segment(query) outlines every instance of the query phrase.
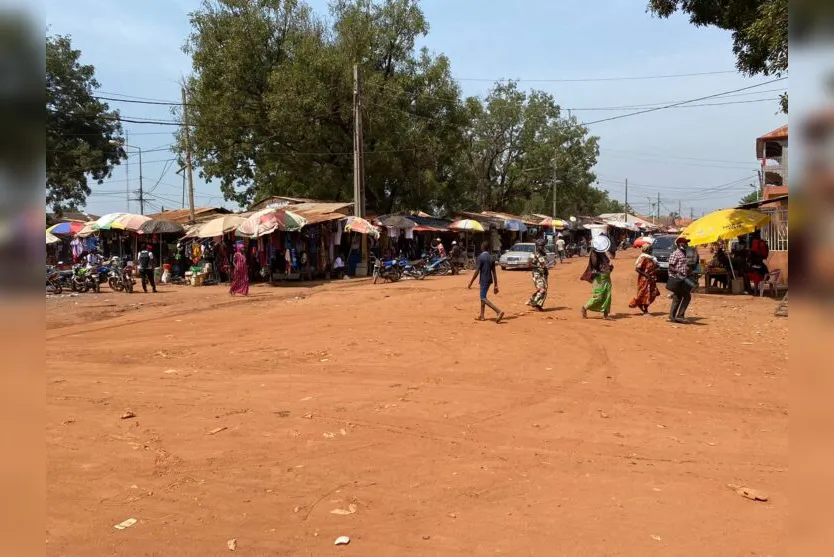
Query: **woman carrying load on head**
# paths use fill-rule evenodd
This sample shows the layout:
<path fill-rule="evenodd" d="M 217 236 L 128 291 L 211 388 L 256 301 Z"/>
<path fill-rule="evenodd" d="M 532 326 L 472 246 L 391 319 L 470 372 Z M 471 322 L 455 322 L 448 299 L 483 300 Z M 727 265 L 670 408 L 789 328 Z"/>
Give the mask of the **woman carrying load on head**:
<path fill-rule="evenodd" d="M 608 319 L 612 302 L 612 287 L 611 274 L 613 267 L 607 254 L 611 247 L 611 240 L 605 234 L 594 237 L 591 243 L 592 250 L 590 254 L 588 266 L 580 279 L 593 283 L 592 297 L 581 309 L 582 318 L 587 318 L 587 311 L 601 312 L 604 319 Z"/>
<path fill-rule="evenodd" d="M 637 292 L 634 298 L 629 303 L 629 308 L 638 308 L 642 311 L 644 315 L 649 315 L 648 311 L 649 307 L 660 294 L 657 287 L 656 272 L 658 265 L 657 260 L 652 255 L 652 244 L 646 243 L 641 248 L 642 252 L 635 262 L 635 269 L 638 275 L 637 282 Z"/>

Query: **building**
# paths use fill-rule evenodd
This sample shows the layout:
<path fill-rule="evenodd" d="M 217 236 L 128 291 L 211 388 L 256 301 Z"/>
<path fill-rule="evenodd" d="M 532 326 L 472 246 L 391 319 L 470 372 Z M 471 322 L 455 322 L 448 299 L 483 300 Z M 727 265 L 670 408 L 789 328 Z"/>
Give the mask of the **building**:
<path fill-rule="evenodd" d="M 766 263 L 770 270 L 781 270 L 781 280 L 787 283 L 788 277 L 788 126 L 784 125 L 756 139 L 756 156 L 761 162 L 761 170 L 762 198 L 758 202 L 742 206 L 746 208 L 756 208 L 770 216 L 770 223 L 761 230 L 761 236 L 769 245 L 770 254 Z"/>

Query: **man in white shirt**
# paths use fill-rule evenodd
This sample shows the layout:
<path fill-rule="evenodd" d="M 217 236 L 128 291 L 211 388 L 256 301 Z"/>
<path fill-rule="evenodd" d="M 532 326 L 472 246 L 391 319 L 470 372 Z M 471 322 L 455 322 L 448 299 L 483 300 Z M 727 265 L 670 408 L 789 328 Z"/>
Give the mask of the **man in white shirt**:
<path fill-rule="evenodd" d="M 566 256 L 565 249 L 566 244 L 565 241 L 561 235 L 559 235 L 556 240 L 555 245 L 556 252 L 560 262 L 561 264 Z"/>
<path fill-rule="evenodd" d="M 101 264 L 102 259 L 97 248 L 86 255 L 86 265 L 87 269 L 96 268 Z"/>
<path fill-rule="evenodd" d="M 333 263 L 333 271 L 339 279 L 343 278 L 345 270 L 345 265 L 341 257 L 341 255 L 337 255 Z"/>

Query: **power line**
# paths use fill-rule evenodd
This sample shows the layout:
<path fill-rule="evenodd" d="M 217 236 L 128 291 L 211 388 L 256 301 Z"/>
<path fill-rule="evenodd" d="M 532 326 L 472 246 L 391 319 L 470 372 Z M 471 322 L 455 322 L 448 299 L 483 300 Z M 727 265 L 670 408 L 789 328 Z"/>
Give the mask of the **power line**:
<path fill-rule="evenodd" d="M 523 82 L 551 82 L 555 83 L 576 82 L 593 82 L 616 81 L 645 80 L 663 79 L 712 75 L 731 74 L 737 74 L 738 70 L 725 70 L 723 71 L 717 71 L 675 74 L 668 74 L 633 76 L 604 77 L 592 78 L 564 78 L 524 79 L 502 78 L 498 79 L 484 78 L 452 78 L 458 81 L 479 81 L 502 82 L 506 81 Z"/>
<path fill-rule="evenodd" d="M 669 106 L 664 108 L 690 108 L 699 107 L 722 106 L 729 105 L 748 104 L 766 102 L 772 102 L 780 99 L 778 97 L 768 97 L 768 98 L 737 101 L 732 101 L 716 103 L 708 103 L 690 104 L 678 106 Z M 635 108 L 639 108 L 639 106 L 635 106 L 633 107 L 608 107 L 586 108 L 567 108 L 563 110 L 578 111 L 610 111 L 627 110 Z M 655 108 L 659 105 L 641 105 L 649 107 Z"/>
<path fill-rule="evenodd" d="M 769 84 L 782 81 L 787 79 L 787 77 L 781 77 L 765 82 L 732 90 L 717 93 L 674 103 L 658 107 L 643 110 L 622 115 L 615 116 L 594 121 L 581 123 L 580 125 L 584 126 L 616 120 L 653 112 L 707 99 L 719 97 L 727 94 L 739 92 L 763 86 Z"/>

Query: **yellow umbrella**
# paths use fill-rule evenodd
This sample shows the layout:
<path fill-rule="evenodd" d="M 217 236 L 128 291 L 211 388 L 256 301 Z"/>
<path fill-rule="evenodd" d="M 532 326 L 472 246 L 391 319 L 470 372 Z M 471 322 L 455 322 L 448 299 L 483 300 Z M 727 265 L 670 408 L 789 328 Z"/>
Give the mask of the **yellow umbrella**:
<path fill-rule="evenodd" d="M 690 240 L 690 245 L 702 245 L 735 238 L 742 235 L 751 233 L 767 224 L 770 219 L 766 214 L 756 211 L 737 209 L 723 209 L 709 214 L 693 222 L 684 229 L 680 235 Z"/>
<path fill-rule="evenodd" d="M 476 220 L 470 219 L 464 219 L 453 222 L 447 227 L 452 230 L 470 231 L 479 232 L 484 232 L 485 230 L 482 224 Z"/>

